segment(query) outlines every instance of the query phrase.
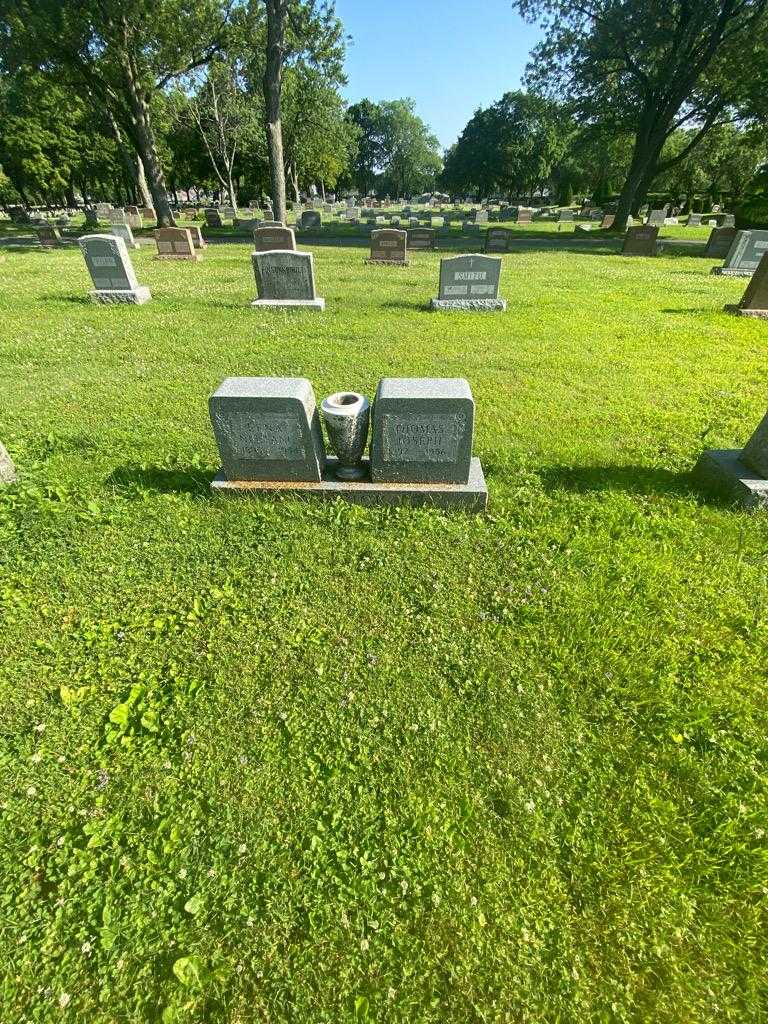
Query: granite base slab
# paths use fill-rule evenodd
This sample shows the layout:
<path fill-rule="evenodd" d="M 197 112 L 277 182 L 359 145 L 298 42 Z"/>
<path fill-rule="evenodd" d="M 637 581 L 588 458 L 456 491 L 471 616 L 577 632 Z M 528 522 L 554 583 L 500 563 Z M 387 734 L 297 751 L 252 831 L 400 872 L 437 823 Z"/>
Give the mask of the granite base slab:
<path fill-rule="evenodd" d="M 757 319 L 764 319 L 768 320 L 768 309 L 764 310 L 760 309 L 746 309 L 734 304 L 728 304 L 724 306 L 724 311 L 739 316 Z"/>
<path fill-rule="evenodd" d="M 315 311 L 324 311 L 325 307 L 325 298 L 316 298 L 314 299 L 256 299 L 250 303 L 252 308 L 285 309 L 301 309 Z"/>
<path fill-rule="evenodd" d="M 153 257 L 154 260 L 167 261 L 174 261 L 197 262 L 201 261 L 202 256 L 196 253 L 196 254 L 187 255 L 183 254 L 158 254 Z"/>
<path fill-rule="evenodd" d="M 151 300 L 151 293 L 148 287 L 141 286 L 134 290 L 95 290 L 89 292 L 89 297 L 92 302 L 99 304 L 132 304 L 141 305 Z"/>
<path fill-rule="evenodd" d="M 693 471 L 694 478 L 707 487 L 731 498 L 748 510 L 768 508 L 768 480 L 762 477 L 744 464 L 741 460 L 741 449 L 735 450 L 708 450 L 702 453 Z"/>
<path fill-rule="evenodd" d="M 734 270 L 722 267 L 715 267 L 711 269 L 710 274 L 714 276 L 720 276 L 746 278 L 751 278 L 753 275 L 753 271 L 749 270 Z"/>
<path fill-rule="evenodd" d="M 480 460 L 475 456 L 471 461 L 469 478 L 467 484 L 424 483 L 372 483 L 369 479 L 358 481 L 342 481 L 335 477 L 336 458 L 330 457 L 327 461 L 321 483 L 291 481 L 229 481 L 220 470 L 211 483 L 211 490 L 214 495 L 248 495 L 270 497 L 281 495 L 291 495 L 329 500 L 338 498 L 351 503 L 365 505 L 389 505 L 432 506 L 448 509 L 457 509 L 475 513 L 483 511 L 487 507 L 488 493 Z M 369 460 L 365 458 L 362 464 L 369 469 Z"/>
<path fill-rule="evenodd" d="M 453 300 L 443 299 L 431 299 L 429 307 L 430 311 L 505 311 L 507 307 L 506 299 L 457 299 Z"/>

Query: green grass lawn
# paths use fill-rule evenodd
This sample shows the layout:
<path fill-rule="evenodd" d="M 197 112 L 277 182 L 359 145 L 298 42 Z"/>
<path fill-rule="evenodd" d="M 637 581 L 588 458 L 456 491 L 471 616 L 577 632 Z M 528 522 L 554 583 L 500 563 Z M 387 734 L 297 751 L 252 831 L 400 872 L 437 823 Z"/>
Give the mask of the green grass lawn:
<path fill-rule="evenodd" d="M 0 499 L 0 1020 L 10 1022 L 401 1022 L 407 1024 L 757 1023 L 768 1018 L 766 774 L 767 738 L 768 524 L 698 492 L 689 473 L 702 447 L 741 446 L 767 408 L 768 325 L 723 314 L 746 284 L 708 275 L 713 262 L 689 257 L 646 259 L 532 250 L 504 257 L 505 314 L 429 314 L 422 307 L 436 293 L 439 254 L 414 253 L 407 269 L 365 266 L 360 248 L 317 248 L 314 261 L 325 314 L 256 312 L 248 245 L 210 247 L 199 265 L 156 263 L 148 250 L 132 254 L 140 280 L 154 295 L 145 307 L 91 307 L 87 271 L 79 251 L 11 251 L 0 264 L 0 433 L 22 476 Z M 227 375 L 307 375 L 319 398 L 344 387 L 373 394 L 380 376 L 467 376 L 477 403 L 475 453 L 482 458 L 491 497 L 487 515 L 208 497 L 208 482 L 218 466 L 206 398 Z"/>

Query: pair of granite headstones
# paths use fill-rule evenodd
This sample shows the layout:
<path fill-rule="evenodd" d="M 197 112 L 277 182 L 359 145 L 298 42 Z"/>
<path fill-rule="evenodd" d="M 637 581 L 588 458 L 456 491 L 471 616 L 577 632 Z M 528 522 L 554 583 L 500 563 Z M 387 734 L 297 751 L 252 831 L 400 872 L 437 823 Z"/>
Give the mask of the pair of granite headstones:
<path fill-rule="evenodd" d="M 475 405 L 466 379 L 386 378 L 379 382 L 371 416 L 366 398 L 353 392 L 339 392 L 322 403 L 323 417 L 336 458 L 327 456 L 312 383 L 304 378 L 239 377 L 226 379 L 209 401 L 210 415 L 223 467 L 211 485 L 213 493 L 254 493 L 288 491 L 325 498 L 341 497 L 356 503 L 399 504 L 435 504 L 478 511 L 487 504 L 487 491 L 479 459 L 472 456 Z M 370 455 L 363 456 L 371 417 Z"/>

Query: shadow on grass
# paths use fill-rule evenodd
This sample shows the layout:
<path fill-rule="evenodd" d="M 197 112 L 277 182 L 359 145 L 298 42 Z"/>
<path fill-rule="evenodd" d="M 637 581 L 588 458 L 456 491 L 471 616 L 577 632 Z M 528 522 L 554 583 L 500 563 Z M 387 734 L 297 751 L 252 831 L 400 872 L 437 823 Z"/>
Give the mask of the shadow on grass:
<path fill-rule="evenodd" d="M 539 469 L 538 474 L 546 490 L 569 490 L 580 493 L 608 491 L 621 491 L 633 494 L 684 497 L 699 495 L 700 491 L 690 471 L 679 473 L 673 471 L 634 465 L 625 466 L 600 465 L 596 466 L 552 466 Z"/>
<path fill-rule="evenodd" d="M 429 312 L 428 304 L 423 301 L 390 300 L 383 302 L 377 303 L 377 308 L 388 309 L 394 309 L 407 310 L 413 312 Z"/>
<path fill-rule="evenodd" d="M 159 493 L 184 493 L 209 496 L 213 474 L 196 466 L 185 466 L 181 465 L 173 467 L 149 465 L 130 464 L 116 467 L 104 483 L 127 496 L 136 491 L 153 491 Z"/>
<path fill-rule="evenodd" d="M 71 295 L 60 295 L 53 293 L 49 293 L 41 296 L 39 301 L 47 302 L 68 303 L 82 305 L 94 305 L 87 296 Z"/>
<path fill-rule="evenodd" d="M 723 308 L 719 306 L 706 305 L 708 306 L 699 306 L 670 308 L 662 308 L 659 312 L 676 315 L 689 315 L 694 314 L 717 313 L 723 312 Z"/>

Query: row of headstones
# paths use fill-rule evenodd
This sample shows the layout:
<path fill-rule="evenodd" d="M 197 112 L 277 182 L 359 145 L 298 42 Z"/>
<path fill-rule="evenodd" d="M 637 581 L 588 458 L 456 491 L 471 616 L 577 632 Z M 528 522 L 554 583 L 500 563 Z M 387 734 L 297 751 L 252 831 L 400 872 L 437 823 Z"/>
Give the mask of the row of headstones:
<path fill-rule="evenodd" d="M 257 229 L 256 250 L 251 255 L 259 295 L 252 306 L 296 306 L 324 310 L 324 300 L 316 295 L 312 254 L 296 252 L 294 232 L 282 225 L 266 229 Z M 499 297 L 501 259 L 478 255 L 464 255 L 441 260 L 438 297 L 430 302 L 430 309 L 506 309 L 506 302 Z M 139 286 L 123 238 L 99 235 L 82 236 L 80 243 L 94 284 L 93 301 L 145 303 L 150 297 L 149 289 Z M 761 316 L 768 310 L 768 232 L 736 232 L 731 241 L 721 273 L 752 277 L 739 306 L 727 308 L 744 315 Z M 369 262 L 406 265 L 408 233 L 394 229 L 385 229 L 373 233 Z M 189 228 L 170 228 L 157 231 L 158 258 L 194 260 L 198 258 Z M 658 227 L 645 225 L 628 229 L 622 249 L 622 255 L 653 256 L 658 252 Z M 707 254 L 713 256 L 715 248 L 736 229 L 714 229 Z"/>

